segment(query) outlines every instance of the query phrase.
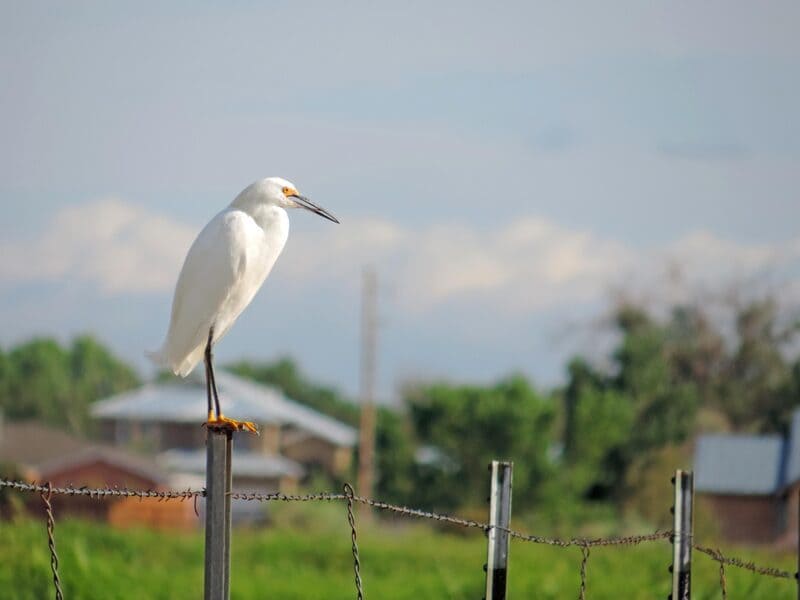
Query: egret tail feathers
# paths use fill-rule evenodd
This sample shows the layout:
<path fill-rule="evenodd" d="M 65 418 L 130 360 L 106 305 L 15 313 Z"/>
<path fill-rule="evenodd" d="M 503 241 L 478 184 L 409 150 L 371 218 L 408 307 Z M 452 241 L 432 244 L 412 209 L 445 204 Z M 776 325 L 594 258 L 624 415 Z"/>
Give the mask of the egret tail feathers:
<path fill-rule="evenodd" d="M 187 377 L 195 367 L 202 359 L 205 349 L 203 345 L 196 348 L 192 351 L 182 360 L 171 365 L 173 372 L 181 377 Z"/>
<path fill-rule="evenodd" d="M 175 361 L 170 359 L 163 348 L 155 351 L 146 351 L 145 356 L 151 360 L 156 366 L 168 368 L 173 374 L 185 378 L 190 373 L 201 359 L 203 354 L 203 348 L 201 347 L 191 352 L 182 360 Z"/>

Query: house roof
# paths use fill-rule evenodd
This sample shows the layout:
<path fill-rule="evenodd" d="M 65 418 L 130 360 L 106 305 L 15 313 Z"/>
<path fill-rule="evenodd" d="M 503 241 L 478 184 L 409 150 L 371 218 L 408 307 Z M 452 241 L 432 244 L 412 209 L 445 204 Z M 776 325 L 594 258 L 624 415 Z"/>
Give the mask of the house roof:
<path fill-rule="evenodd" d="M 745 495 L 760 495 L 776 493 L 784 484 L 784 460 L 786 441 L 779 435 L 754 436 L 744 435 L 714 434 L 699 436 L 695 451 L 695 488 L 699 492 Z"/>
<path fill-rule="evenodd" d="M 56 458 L 66 456 L 86 449 L 91 446 L 90 442 L 78 438 L 58 429 L 33 421 L 19 421 L 11 422 L 5 421 L 0 424 L 0 461 L 37 469 L 40 465 Z"/>
<path fill-rule="evenodd" d="M 81 439 L 55 428 L 33 421 L 7 422 L 0 425 L 0 461 L 16 464 L 36 472 L 37 476 L 43 478 L 56 475 L 72 467 L 96 461 L 103 461 L 156 483 L 166 482 L 166 476 L 152 460 L 129 453 L 110 446 Z"/>
<path fill-rule="evenodd" d="M 299 478 L 303 476 L 305 471 L 301 465 L 287 458 L 277 455 L 267 455 L 259 453 L 238 451 L 232 455 L 232 472 L 234 476 L 269 478 L 288 476 Z M 160 462 L 169 469 L 176 472 L 194 474 L 205 474 L 207 457 L 206 450 L 187 451 L 183 450 L 170 450 L 159 455 Z"/>
<path fill-rule="evenodd" d="M 98 461 L 109 464 L 129 473 L 139 476 L 156 484 L 166 483 L 169 479 L 167 475 L 152 459 L 131 454 L 106 445 L 94 445 L 66 456 L 61 456 L 41 464 L 37 469 L 40 478 L 57 475 L 67 469 L 84 464 Z"/>
<path fill-rule="evenodd" d="M 348 425 L 287 398 L 276 388 L 252 382 L 219 369 L 215 375 L 223 413 L 263 424 L 290 425 L 309 432 L 336 445 L 353 446 L 356 442 L 356 430 Z M 152 384 L 96 402 L 91 409 L 92 415 L 97 418 L 138 421 L 193 423 L 202 422 L 206 417 L 205 386 L 201 376 L 189 376 L 186 381 Z"/>

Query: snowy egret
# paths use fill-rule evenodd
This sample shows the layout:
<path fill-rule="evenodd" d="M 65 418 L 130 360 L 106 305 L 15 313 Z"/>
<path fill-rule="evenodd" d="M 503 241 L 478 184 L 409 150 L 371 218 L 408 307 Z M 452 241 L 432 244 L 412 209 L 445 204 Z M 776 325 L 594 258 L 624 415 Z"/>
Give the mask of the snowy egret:
<path fill-rule="evenodd" d="M 271 177 L 256 182 L 244 189 L 229 206 L 215 216 L 203 229 L 192 244 L 186 257 L 175 288 L 168 333 L 160 349 L 147 355 L 157 364 L 169 368 L 175 374 L 185 378 L 203 358 L 205 363 L 209 426 L 256 432 L 255 424 L 227 418 L 221 412 L 214 374 L 212 346 L 226 334 L 241 313 L 248 305 L 267 277 L 287 241 L 290 223 L 285 208 L 304 208 L 339 224 L 333 215 L 298 193 L 295 185 L 281 178 Z"/>

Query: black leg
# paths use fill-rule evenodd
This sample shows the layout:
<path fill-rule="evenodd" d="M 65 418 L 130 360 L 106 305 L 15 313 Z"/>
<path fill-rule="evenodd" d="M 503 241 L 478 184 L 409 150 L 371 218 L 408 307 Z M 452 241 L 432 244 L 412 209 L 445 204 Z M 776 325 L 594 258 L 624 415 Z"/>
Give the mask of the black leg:
<path fill-rule="evenodd" d="M 212 325 L 209 331 L 208 341 L 206 348 L 206 359 L 207 361 L 210 385 L 213 395 L 217 418 L 221 417 L 222 413 L 220 408 L 219 399 L 215 378 L 213 366 L 213 356 L 212 352 L 213 332 L 214 329 Z"/>
<path fill-rule="evenodd" d="M 210 363 L 209 358 L 210 354 L 210 350 L 207 344 L 204 360 L 206 384 L 208 415 L 210 421 L 212 414 L 212 396 L 210 375 L 210 371 L 209 367 Z"/>

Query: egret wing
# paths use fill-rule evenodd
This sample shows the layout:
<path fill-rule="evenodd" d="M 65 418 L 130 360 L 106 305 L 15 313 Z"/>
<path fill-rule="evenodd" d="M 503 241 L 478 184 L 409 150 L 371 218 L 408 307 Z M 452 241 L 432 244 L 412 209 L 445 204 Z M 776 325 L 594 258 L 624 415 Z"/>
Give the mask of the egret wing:
<path fill-rule="evenodd" d="M 177 375 L 186 376 L 195 367 L 202 357 L 210 328 L 222 320 L 226 323 L 223 330 L 215 328 L 214 340 L 220 339 L 237 315 L 224 314 L 230 295 L 235 293 L 243 280 L 247 264 L 247 240 L 260 233 L 260 229 L 250 217 L 241 211 L 226 210 L 216 216 L 200 233 L 190 248 L 180 273 L 174 295 L 169 332 L 160 353 L 161 362 L 172 369 Z"/>

